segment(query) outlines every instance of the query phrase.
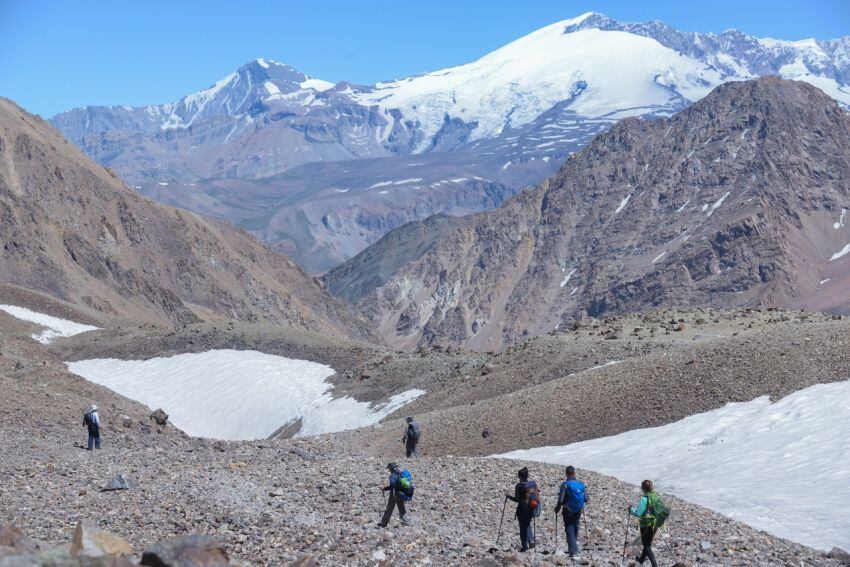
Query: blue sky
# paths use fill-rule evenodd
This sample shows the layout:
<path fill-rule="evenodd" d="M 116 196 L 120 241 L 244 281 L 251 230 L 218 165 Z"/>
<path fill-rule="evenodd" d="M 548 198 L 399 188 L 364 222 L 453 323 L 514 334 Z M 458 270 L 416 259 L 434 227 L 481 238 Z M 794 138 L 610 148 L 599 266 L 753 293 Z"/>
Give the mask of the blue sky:
<path fill-rule="evenodd" d="M 285 62 L 306 73 L 330 81 L 374 82 L 467 62 L 540 27 L 593 9 L 626 22 L 660 19 L 682 30 L 719 32 L 732 27 L 751 34 L 786 39 L 831 38 L 850 34 L 850 0 L 770 1 L 636 1 L 526 0 L 522 2 L 465 0 L 389 1 L 251 1 L 147 0 L 143 2 L 71 0 L 0 0 L 0 95 L 11 98 L 29 110 L 47 117 L 65 109 L 92 104 L 142 104 L 167 102 L 206 87 L 252 58 L 265 57 Z"/>

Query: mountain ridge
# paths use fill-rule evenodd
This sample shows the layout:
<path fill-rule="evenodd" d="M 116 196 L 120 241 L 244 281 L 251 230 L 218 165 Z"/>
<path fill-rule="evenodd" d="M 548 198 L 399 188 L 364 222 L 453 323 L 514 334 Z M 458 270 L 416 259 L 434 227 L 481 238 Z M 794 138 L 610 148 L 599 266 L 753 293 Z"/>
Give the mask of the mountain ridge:
<path fill-rule="evenodd" d="M 326 332 L 333 335 L 368 335 L 368 329 L 354 312 L 329 297 L 314 280 L 283 255 L 276 255 L 242 230 L 230 224 L 154 203 L 127 187 L 114 173 L 92 162 L 48 124 L 6 99 L 0 99 L 0 275 L 3 282 L 42 292 L 78 306 L 107 323 L 115 318 L 177 324 L 226 318 L 273 321 L 286 326 Z"/>
<path fill-rule="evenodd" d="M 665 117 L 682 110 L 723 82 L 771 74 L 812 82 L 846 107 L 850 102 L 850 36 L 833 40 L 795 41 L 763 39 L 732 30 L 716 35 L 677 31 L 663 22 L 621 23 L 595 12 L 538 29 L 469 63 L 367 86 L 343 82 L 332 85 L 272 60 L 254 59 L 212 86 L 164 106 L 93 108 L 58 115 L 51 120 L 66 136 L 145 195 L 239 224 L 315 273 L 324 272 L 379 239 L 388 229 L 438 213 L 458 215 L 493 208 L 510 196 L 555 173 L 559 164 L 601 132 L 627 116 Z"/>
<path fill-rule="evenodd" d="M 503 204 L 499 209 L 465 218 L 433 240 L 427 252 L 412 256 L 379 285 L 364 293 L 384 250 L 391 249 L 380 242 L 325 276 L 328 289 L 342 297 L 358 300 L 389 343 L 408 348 L 432 343 L 464 346 L 482 350 L 498 349 L 581 318 L 672 305 L 738 306 L 765 302 L 778 305 L 847 310 L 850 299 L 842 285 L 850 276 L 843 247 L 850 236 L 839 219 L 848 202 L 850 119 L 830 97 L 806 83 L 764 77 L 753 81 L 725 83 L 703 100 L 667 120 L 625 119 L 569 159 L 555 176 Z M 359 263 L 370 268 L 360 273 Z"/>

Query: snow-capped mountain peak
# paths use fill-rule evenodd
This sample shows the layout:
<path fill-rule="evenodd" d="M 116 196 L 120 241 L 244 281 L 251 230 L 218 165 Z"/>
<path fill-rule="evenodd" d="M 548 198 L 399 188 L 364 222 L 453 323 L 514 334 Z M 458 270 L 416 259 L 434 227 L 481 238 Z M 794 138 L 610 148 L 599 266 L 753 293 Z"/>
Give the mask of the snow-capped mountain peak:
<path fill-rule="evenodd" d="M 207 88 L 191 94 L 172 104 L 169 112 L 159 127 L 163 130 L 189 127 L 201 120 L 217 115 L 226 115 L 239 119 L 245 117 L 258 102 L 287 99 L 314 97 L 315 93 L 334 87 L 332 83 L 311 77 L 286 64 L 263 58 L 258 58 L 250 61 Z"/>

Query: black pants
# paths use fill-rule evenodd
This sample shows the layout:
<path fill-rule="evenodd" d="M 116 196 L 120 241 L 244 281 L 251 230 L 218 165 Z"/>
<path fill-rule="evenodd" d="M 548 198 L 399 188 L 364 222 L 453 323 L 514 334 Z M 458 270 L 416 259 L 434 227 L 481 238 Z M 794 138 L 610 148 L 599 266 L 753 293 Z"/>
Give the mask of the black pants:
<path fill-rule="evenodd" d="M 519 528 L 521 544 L 521 550 L 524 551 L 528 550 L 529 546 L 533 544 L 535 539 L 532 526 L 533 520 L 533 515 L 529 514 L 518 514 L 517 517 Z"/>
<path fill-rule="evenodd" d="M 652 567 L 658 567 L 658 565 L 651 547 L 656 530 L 653 526 L 640 526 L 640 533 L 641 539 L 643 546 L 643 552 L 638 560 L 642 565 L 647 558 L 650 560 Z"/>
<path fill-rule="evenodd" d="M 406 457 L 409 458 L 413 455 L 418 457 L 417 446 L 417 441 L 408 440 L 405 445 L 406 447 Z"/>
<path fill-rule="evenodd" d="M 405 523 L 406 517 L 406 512 L 405 503 L 402 499 L 397 497 L 394 491 L 390 490 L 386 508 L 380 524 L 386 526 L 389 522 L 396 506 L 398 507 L 400 519 Z"/>

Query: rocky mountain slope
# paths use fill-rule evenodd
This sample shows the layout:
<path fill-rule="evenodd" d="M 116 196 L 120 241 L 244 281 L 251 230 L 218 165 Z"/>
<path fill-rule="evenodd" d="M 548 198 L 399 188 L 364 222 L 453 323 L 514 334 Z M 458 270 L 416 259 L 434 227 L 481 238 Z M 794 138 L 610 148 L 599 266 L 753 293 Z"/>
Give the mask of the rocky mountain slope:
<path fill-rule="evenodd" d="M 284 256 L 273 253 L 246 233 L 225 222 L 211 220 L 154 203 L 130 189 L 111 172 L 94 163 L 40 118 L 28 114 L 4 98 L 0 106 L 0 282 L 39 291 L 73 304 L 101 323 L 114 319 L 178 323 L 216 319 L 265 320 L 292 327 L 319 330 L 332 334 L 365 333 L 363 324 L 349 309 L 326 294 L 320 285 Z"/>
<path fill-rule="evenodd" d="M 467 64 L 368 86 L 330 83 L 310 77 L 280 62 L 254 59 L 208 88 L 169 104 L 138 107 L 88 107 L 62 113 L 50 119 L 71 141 L 145 194 L 194 211 L 226 218 L 251 230 L 265 241 L 290 251 L 303 266 L 318 272 L 362 249 L 398 224 L 436 213 L 459 214 L 491 208 L 501 203 L 492 195 L 514 193 L 551 175 L 561 162 L 619 119 L 629 116 L 667 116 L 688 106 L 723 82 L 772 75 L 808 81 L 845 105 L 850 104 L 848 39 L 791 41 L 761 39 L 733 30 L 719 34 L 683 33 L 661 22 L 621 23 L 594 12 L 545 27 Z"/>
<path fill-rule="evenodd" d="M 723 84 L 700 102 L 668 119 L 627 119 L 595 138 L 586 149 L 570 158 L 556 175 L 491 212 L 475 215 L 446 227 L 428 246 L 396 245 L 399 235 L 391 235 L 325 276 L 329 290 L 362 306 L 391 344 L 406 347 L 437 343 L 492 350 L 553 329 L 583 316 L 638 310 L 659 305 L 697 305 L 724 306 L 763 303 L 845 311 L 850 307 L 850 223 L 845 222 L 850 200 L 850 117 L 835 101 L 810 84 L 773 78 Z M 415 238 L 422 230 L 404 227 Z"/>
<path fill-rule="evenodd" d="M 520 407 L 549 384 L 562 390 L 566 376 L 525 389 L 563 363 L 573 362 L 576 383 L 635 385 L 661 370 L 664 378 L 657 382 L 659 400 L 684 394 L 683 403 L 700 399 L 705 391 L 673 387 L 678 366 L 695 357 L 697 383 L 724 366 L 751 378 L 705 382 L 705 389 L 727 395 L 739 387 L 790 387 L 805 374 L 791 369 L 774 377 L 782 359 L 768 351 L 785 346 L 789 360 L 804 362 L 813 356 L 824 363 L 815 380 L 832 380 L 832 373 L 846 372 L 846 320 L 829 320 L 823 315 L 767 311 L 658 313 L 644 323 L 640 317 L 594 322 L 578 330 L 540 338 L 497 357 L 433 349 L 419 353 L 398 353 L 387 363 L 385 352 L 301 331 L 280 330 L 270 339 L 260 326 L 219 324 L 167 330 L 127 328 L 118 334 L 82 335 L 45 347 L 28 339 L 0 314 L 0 412 L 17 417 L 0 431 L 3 446 L 14 447 L 0 463 L 0 505 L 9 512 L 5 519 L 50 546 L 68 543 L 78 521 L 86 519 L 127 540 L 136 556 L 159 539 L 198 533 L 218 539 L 233 560 L 280 565 L 310 558 L 320 564 L 373 565 L 381 561 L 459 565 L 568 565 L 559 532 L 560 553 L 555 553 L 555 526 L 549 510 L 562 469 L 558 466 L 457 456 L 459 451 L 479 454 L 538 443 L 540 436 L 529 436 L 523 422 L 513 429 L 503 411 Z M 208 348 L 244 339 L 247 347 L 312 357 L 324 350 L 327 361 L 374 364 L 374 375 L 360 384 L 413 379 L 410 363 L 445 369 L 450 383 L 425 382 L 437 394 L 431 412 L 422 405 L 423 458 L 403 461 L 397 420 L 362 431 L 315 438 L 231 443 L 190 438 L 169 425 L 160 426 L 149 417 L 151 410 L 68 373 L 62 363 L 67 354 L 114 350 L 118 357 L 166 355 L 184 348 Z M 823 552 L 783 540 L 668 495 L 676 513 L 668 529 L 658 536 L 657 552 L 661 561 L 726 565 L 841 565 Z M 593 495 L 582 565 L 619 564 L 624 541 L 637 536 L 635 525 L 626 539 L 624 505 L 637 498 L 636 487 L 581 469 Z M 516 554 L 515 522 L 509 516 L 496 544 L 504 491 L 512 486 L 517 468 L 527 464 L 544 489 L 547 512 L 537 523 L 539 546 L 534 554 Z M 416 475 L 417 495 L 411 510 L 415 525 L 402 528 L 394 518 L 388 531 L 375 527 L 384 502 L 377 489 L 385 479 L 385 461 L 398 459 Z M 80 413 L 93 401 L 99 404 L 104 427 L 102 450 L 90 453 L 81 449 Z M 473 358 L 493 365 L 474 380 L 483 387 L 462 387 L 477 403 L 451 396 L 459 379 L 454 363 Z M 757 344 L 771 365 L 759 377 L 746 373 L 747 354 L 731 359 L 724 349 Z M 618 364 L 590 371 L 594 356 L 623 356 L 631 371 L 618 371 Z M 119 473 L 131 479 L 133 489 L 101 493 L 101 488 Z M 571 429 L 543 418 L 547 439 L 562 438 Z M 601 333 L 618 324 L 631 331 L 628 339 L 606 340 Z M 482 447 L 467 447 L 485 425 L 493 430 Z M 668 317 L 685 320 L 686 328 L 665 334 Z M 491 380 L 514 389 L 498 396 L 484 385 Z M 473 412 L 455 421 L 446 411 Z M 668 350 L 673 356 L 655 357 L 653 348 Z M 10 553 L 0 546 L 0 563 Z M 542 366 L 528 374 L 529 362 Z M 587 398 L 589 409 L 598 400 Z M 484 414 L 501 418 L 485 421 Z"/>

